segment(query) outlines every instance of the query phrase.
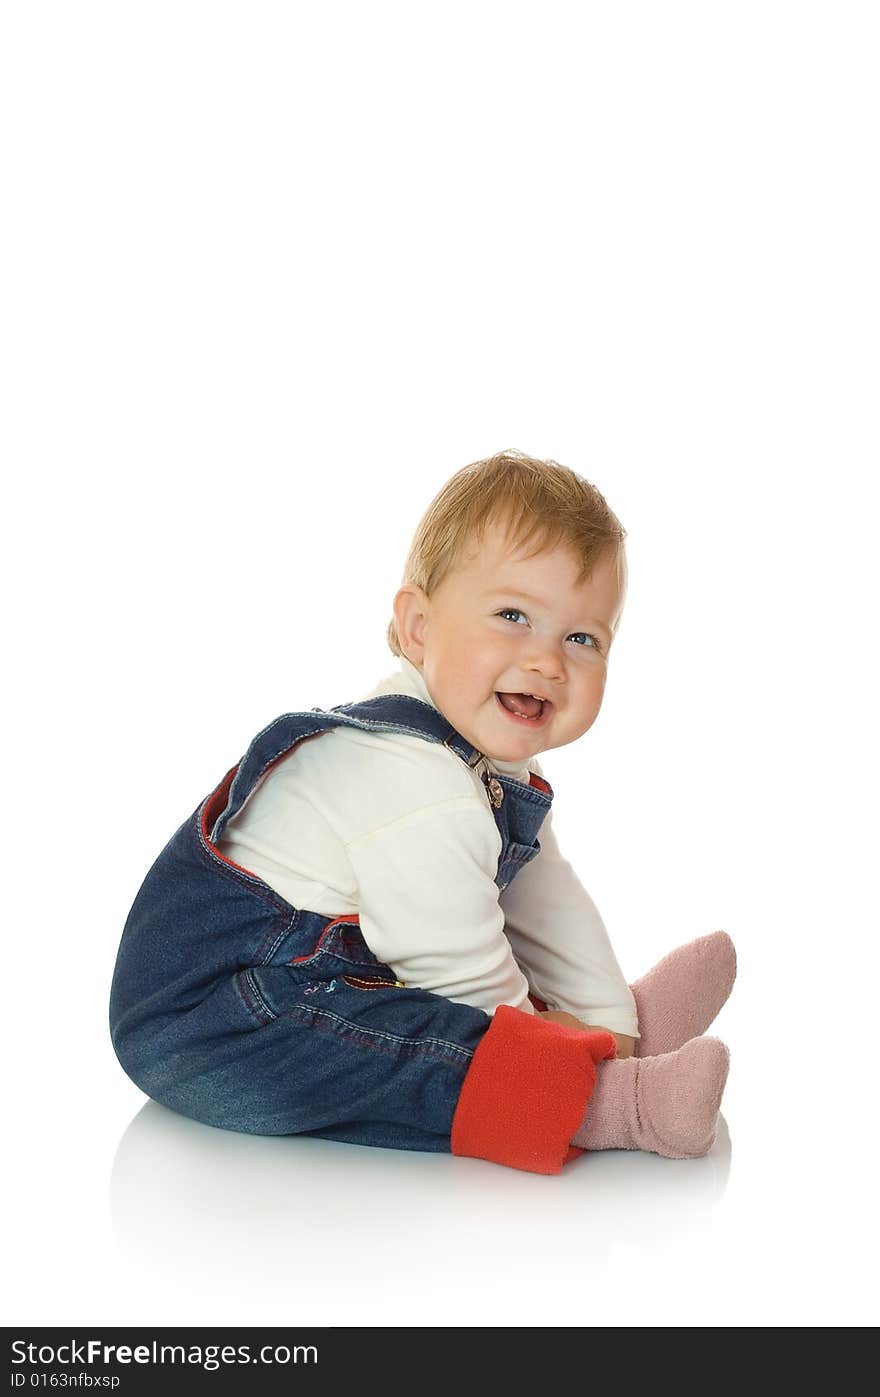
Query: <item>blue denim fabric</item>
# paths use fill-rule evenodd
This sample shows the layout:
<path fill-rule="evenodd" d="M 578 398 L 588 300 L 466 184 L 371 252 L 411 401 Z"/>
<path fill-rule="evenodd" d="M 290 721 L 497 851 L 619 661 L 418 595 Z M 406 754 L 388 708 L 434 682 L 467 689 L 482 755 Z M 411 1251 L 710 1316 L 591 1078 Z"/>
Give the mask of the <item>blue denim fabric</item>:
<path fill-rule="evenodd" d="M 126 1073 L 148 1096 L 189 1117 L 222 1128 L 260 1134 L 307 1134 L 367 1145 L 446 1152 L 458 1098 L 474 1052 L 493 1020 L 486 1012 L 397 981 L 393 971 L 371 954 L 353 914 L 334 917 L 294 907 L 259 878 L 225 859 L 215 846 L 224 828 L 268 769 L 301 740 L 341 726 L 414 735 L 443 744 L 473 768 L 481 755 L 431 706 L 407 695 L 387 694 L 357 703 L 283 715 L 258 734 L 241 760 L 170 839 L 144 880 L 124 927 L 111 990 L 110 1025 L 114 1049 Z M 537 836 L 554 794 L 498 773 L 501 802 L 492 809 L 503 842 L 495 881 L 501 890 L 541 848 Z"/>

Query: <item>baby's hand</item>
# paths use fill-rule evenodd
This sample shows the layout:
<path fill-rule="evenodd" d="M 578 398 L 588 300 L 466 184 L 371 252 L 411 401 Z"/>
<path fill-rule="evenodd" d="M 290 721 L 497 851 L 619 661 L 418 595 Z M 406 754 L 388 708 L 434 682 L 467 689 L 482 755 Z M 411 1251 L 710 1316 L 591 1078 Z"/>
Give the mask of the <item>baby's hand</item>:
<path fill-rule="evenodd" d="M 593 1025 L 587 1024 L 565 1011 L 544 1010 L 539 1012 L 539 1016 L 553 1022 L 584 1031 L 602 1031 L 610 1033 L 615 1040 L 618 1058 L 627 1058 L 633 1055 L 635 1039 L 630 1036 L 618 1034 L 599 1025 Z"/>

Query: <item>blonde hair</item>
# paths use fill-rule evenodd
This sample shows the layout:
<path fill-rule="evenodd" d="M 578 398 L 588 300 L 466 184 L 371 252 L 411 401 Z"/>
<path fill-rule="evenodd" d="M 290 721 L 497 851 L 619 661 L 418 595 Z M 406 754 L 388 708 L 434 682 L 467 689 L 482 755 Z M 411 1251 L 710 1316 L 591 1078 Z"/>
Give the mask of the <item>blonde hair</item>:
<path fill-rule="evenodd" d="M 528 557 L 560 547 L 569 548 L 581 561 L 579 581 L 585 581 L 599 561 L 610 555 L 616 559 L 619 573 L 623 576 L 625 530 L 596 487 L 570 469 L 552 460 L 538 460 L 512 448 L 462 468 L 447 481 L 428 507 L 417 528 L 406 559 L 401 586 L 412 582 L 430 597 L 462 557 L 470 539 L 481 542 L 488 524 L 507 522 L 507 540 L 512 548 L 524 548 L 534 539 L 536 545 Z M 393 616 L 386 633 L 389 647 L 396 656 L 403 655 Z"/>

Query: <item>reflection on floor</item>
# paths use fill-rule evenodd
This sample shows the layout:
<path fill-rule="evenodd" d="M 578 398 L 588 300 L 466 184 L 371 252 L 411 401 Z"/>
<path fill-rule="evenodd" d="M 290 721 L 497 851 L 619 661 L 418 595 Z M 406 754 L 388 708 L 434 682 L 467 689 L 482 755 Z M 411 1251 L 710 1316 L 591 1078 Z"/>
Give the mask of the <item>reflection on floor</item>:
<path fill-rule="evenodd" d="M 249 1297 L 257 1314 L 263 1298 L 283 1289 L 302 1321 L 309 1321 L 308 1303 L 319 1295 L 314 1314 L 323 1324 L 419 1323 L 411 1304 L 412 1256 L 420 1256 L 438 1278 L 458 1274 L 457 1311 L 439 1322 L 467 1323 L 462 1311 L 469 1302 L 478 1308 L 487 1283 L 485 1268 L 471 1265 L 472 1258 L 491 1258 L 492 1288 L 522 1283 L 523 1266 L 533 1259 L 570 1258 L 575 1246 L 592 1273 L 617 1248 L 637 1247 L 641 1265 L 710 1227 L 713 1210 L 725 1192 L 731 1161 L 730 1139 L 723 1116 L 711 1154 L 700 1160 L 674 1161 L 641 1152 L 617 1151 L 584 1154 L 556 1176 L 542 1176 L 448 1155 L 369 1148 L 306 1137 L 256 1137 L 213 1129 L 148 1102 L 131 1122 L 119 1144 L 112 1172 L 111 1205 L 116 1242 L 124 1258 L 163 1291 Z M 525 1219 L 540 1222 L 540 1235 L 523 1236 Z M 358 1285 L 346 1290 L 344 1279 L 350 1267 L 359 1277 Z M 339 1297 L 328 1314 L 328 1293 Z"/>

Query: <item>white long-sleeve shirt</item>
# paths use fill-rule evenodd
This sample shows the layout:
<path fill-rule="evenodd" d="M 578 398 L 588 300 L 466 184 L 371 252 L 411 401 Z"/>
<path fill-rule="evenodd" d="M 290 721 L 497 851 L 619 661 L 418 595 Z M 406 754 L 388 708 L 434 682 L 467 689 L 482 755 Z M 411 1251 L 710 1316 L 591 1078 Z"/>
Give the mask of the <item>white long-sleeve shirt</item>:
<path fill-rule="evenodd" d="M 501 892 L 494 881 L 502 843 L 481 776 L 441 744 L 408 735 L 368 732 L 340 726 L 300 745 L 272 769 L 226 827 L 218 846 L 224 854 L 262 879 L 294 906 L 327 915 L 358 914 L 361 933 L 372 952 L 402 981 L 493 1013 L 503 1003 L 531 1013 L 530 989 L 549 1006 L 623 1034 L 638 1036 L 636 1007 L 595 904 L 558 848 L 549 811 L 539 831 L 540 851 Z M 405 657 L 365 698 L 387 693 L 409 694 L 436 708 L 418 668 Z M 543 775 L 535 758 L 526 765 L 487 759 L 490 769 L 527 782 L 530 771 Z"/>

